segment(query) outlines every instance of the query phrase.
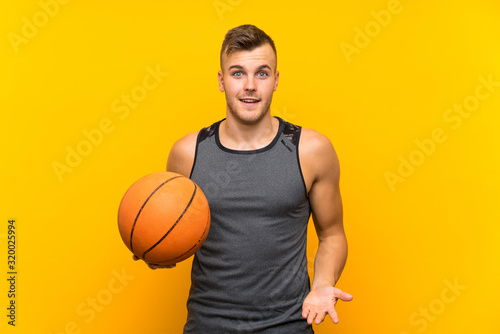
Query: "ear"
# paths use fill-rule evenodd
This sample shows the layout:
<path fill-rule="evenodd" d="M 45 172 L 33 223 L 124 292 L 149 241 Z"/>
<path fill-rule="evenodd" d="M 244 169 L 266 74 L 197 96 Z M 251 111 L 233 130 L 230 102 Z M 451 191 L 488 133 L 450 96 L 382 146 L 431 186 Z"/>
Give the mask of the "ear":
<path fill-rule="evenodd" d="M 218 71 L 218 77 L 219 89 L 221 92 L 225 92 L 224 91 L 223 74 L 222 71 Z"/>
<path fill-rule="evenodd" d="M 276 91 L 278 86 L 279 76 L 279 71 L 276 71 L 275 80 L 274 87 L 274 91 Z"/>

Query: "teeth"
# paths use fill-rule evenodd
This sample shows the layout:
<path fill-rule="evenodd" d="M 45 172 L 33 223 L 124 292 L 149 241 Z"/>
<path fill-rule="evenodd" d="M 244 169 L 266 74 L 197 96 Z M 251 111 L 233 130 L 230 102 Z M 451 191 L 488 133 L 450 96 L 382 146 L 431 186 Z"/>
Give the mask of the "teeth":
<path fill-rule="evenodd" d="M 243 99 L 241 101 L 250 103 L 257 102 L 257 100 L 253 100 Z"/>

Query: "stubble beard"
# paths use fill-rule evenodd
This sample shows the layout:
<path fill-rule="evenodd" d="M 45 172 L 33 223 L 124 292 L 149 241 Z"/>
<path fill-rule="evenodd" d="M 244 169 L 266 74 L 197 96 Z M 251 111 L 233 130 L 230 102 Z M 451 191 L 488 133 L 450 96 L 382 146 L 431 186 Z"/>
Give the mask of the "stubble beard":
<path fill-rule="evenodd" d="M 234 100 L 228 98 L 227 94 L 226 92 L 226 96 L 227 106 L 229 111 L 232 116 L 240 122 L 247 125 L 255 124 L 261 121 L 267 114 L 269 112 L 273 94 L 272 94 L 265 100 L 263 105 L 256 117 L 254 116 L 250 118 L 244 117 L 246 112 L 245 110 L 241 110 L 243 107 L 238 106 L 239 101 L 240 100 L 236 99 L 236 103 Z M 237 111 L 238 107 L 241 107 L 240 112 Z"/>

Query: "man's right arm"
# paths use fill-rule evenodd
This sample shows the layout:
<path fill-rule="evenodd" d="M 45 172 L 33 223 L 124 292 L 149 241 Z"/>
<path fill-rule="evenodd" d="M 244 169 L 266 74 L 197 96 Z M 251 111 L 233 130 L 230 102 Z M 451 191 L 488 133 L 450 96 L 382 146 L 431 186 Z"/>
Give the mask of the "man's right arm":
<path fill-rule="evenodd" d="M 194 161 L 195 152 L 196 148 L 196 143 L 198 132 L 193 132 L 195 133 L 190 133 L 175 142 L 170 151 L 167 161 L 167 171 L 177 173 L 185 176 L 189 178 Z M 161 265 L 149 263 L 146 263 L 150 269 L 154 269 L 167 268 L 171 268 L 175 267 L 175 264 L 171 265 Z M 140 259 L 134 255 L 133 258 L 136 261 Z"/>
<path fill-rule="evenodd" d="M 195 155 L 196 143 L 198 132 L 194 132 L 186 135 L 180 139 L 175 142 L 170 151 L 167 162 L 167 166 L 166 170 L 170 172 L 174 172 L 185 176 L 189 178 L 194 161 Z"/>

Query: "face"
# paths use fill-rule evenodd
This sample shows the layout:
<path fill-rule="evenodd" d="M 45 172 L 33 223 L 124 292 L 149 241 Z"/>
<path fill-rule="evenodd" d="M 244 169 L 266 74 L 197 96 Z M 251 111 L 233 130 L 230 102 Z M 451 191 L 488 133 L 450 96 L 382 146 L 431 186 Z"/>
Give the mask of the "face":
<path fill-rule="evenodd" d="M 220 91 L 225 93 L 227 105 L 227 117 L 233 117 L 242 123 L 249 124 L 256 123 L 264 117 L 269 112 L 272 99 L 273 93 L 277 89 L 279 74 L 276 70 L 276 57 L 273 50 L 269 44 L 265 44 L 251 51 L 239 51 L 231 53 L 229 56 L 223 56 L 222 63 L 223 70 L 218 72 L 219 87 Z"/>

